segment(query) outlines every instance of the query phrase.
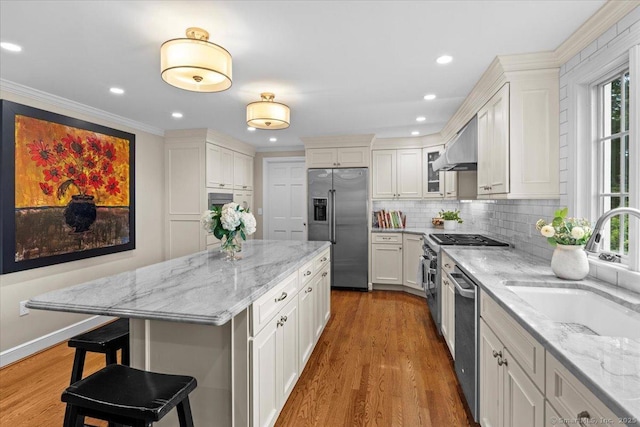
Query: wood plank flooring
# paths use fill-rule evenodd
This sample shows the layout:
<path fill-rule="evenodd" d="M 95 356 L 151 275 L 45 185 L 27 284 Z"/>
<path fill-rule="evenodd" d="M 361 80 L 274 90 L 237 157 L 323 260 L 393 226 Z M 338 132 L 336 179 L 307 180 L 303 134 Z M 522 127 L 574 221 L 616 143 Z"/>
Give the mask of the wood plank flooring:
<path fill-rule="evenodd" d="M 277 422 L 277 426 L 406 426 L 477 426 L 469 423 L 445 344 L 437 335 L 424 299 L 399 292 L 378 291 L 366 293 L 343 291 L 332 291 L 332 317 Z M 62 426 L 64 407 L 59 396 L 68 385 L 73 359 L 73 351 L 64 343 L 0 370 L 0 427 Z M 104 355 L 88 354 L 85 369 L 85 375 L 104 367 Z M 101 421 L 87 419 L 87 425 L 107 426 Z"/>
<path fill-rule="evenodd" d="M 468 421 L 467 413 L 460 397 L 460 391 L 445 344 L 438 336 L 424 299 L 400 292 L 378 291 L 368 293 L 341 291 L 332 291 L 332 317 L 317 345 L 304 371 L 281 413 L 275 426 L 434 426 L 477 426 Z"/>

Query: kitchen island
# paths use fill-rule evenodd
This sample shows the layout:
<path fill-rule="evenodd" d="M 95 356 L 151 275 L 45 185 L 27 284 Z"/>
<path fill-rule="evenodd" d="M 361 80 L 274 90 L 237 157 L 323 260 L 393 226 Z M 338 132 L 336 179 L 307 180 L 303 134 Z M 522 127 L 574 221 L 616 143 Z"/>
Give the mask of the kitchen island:
<path fill-rule="evenodd" d="M 253 240 L 243 244 L 242 259 L 228 262 L 218 251 L 204 251 L 37 296 L 28 301 L 28 308 L 112 316 L 130 318 L 131 365 L 140 369 L 195 376 L 199 386 L 191 396 L 195 425 L 220 426 L 246 426 L 268 415 L 277 416 L 283 397 L 274 400 L 271 414 L 260 399 L 258 387 L 269 393 L 270 382 L 258 377 L 265 369 L 264 360 L 254 360 L 261 355 L 260 350 L 252 347 L 259 337 L 268 331 L 281 310 L 293 310 L 296 314 L 289 323 L 295 333 L 295 354 L 284 355 L 289 365 L 295 364 L 295 381 L 303 367 L 298 354 L 298 323 L 306 326 L 305 319 L 315 320 L 315 330 L 321 332 L 329 316 L 330 255 L 328 242 L 267 241 Z M 311 288 L 322 289 L 322 297 L 317 297 L 308 314 L 298 309 L 298 291 L 305 285 L 305 295 Z M 177 426 L 177 417 L 171 412 L 158 426 Z M 282 360 L 275 357 L 273 371 L 281 371 Z M 274 392 L 286 385 L 274 378 Z M 285 330 L 283 325 L 274 323 L 273 328 Z"/>

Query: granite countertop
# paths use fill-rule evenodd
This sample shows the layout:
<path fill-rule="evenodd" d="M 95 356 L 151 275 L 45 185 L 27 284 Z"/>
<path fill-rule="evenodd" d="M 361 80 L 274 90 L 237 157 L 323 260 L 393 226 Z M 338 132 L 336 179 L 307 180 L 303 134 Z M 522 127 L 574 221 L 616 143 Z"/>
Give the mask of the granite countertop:
<path fill-rule="evenodd" d="M 398 233 L 421 234 L 427 234 L 433 230 L 437 229 L 427 229 L 409 228 L 399 229 L 391 228 L 387 229 L 377 228 L 371 228 L 372 233 Z"/>
<path fill-rule="evenodd" d="M 163 320 L 212 325 L 223 325 L 280 282 L 330 246 L 329 242 L 314 242 L 251 240 L 243 243 L 241 260 L 227 262 L 218 250 L 210 250 L 193 254 L 36 296 L 28 301 L 27 308 L 134 318 Z"/>
<path fill-rule="evenodd" d="M 590 278 L 577 282 L 561 280 L 552 273 L 549 261 L 512 249 L 497 249 L 489 251 L 485 249 L 455 248 L 443 248 L 463 270 L 474 278 L 483 292 L 487 293 L 508 312 L 554 356 L 618 416 L 640 419 L 640 339 L 591 335 L 569 331 L 539 312 L 510 290 L 505 284 L 511 281 L 537 282 L 537 286 L 549 286 L 588 289 L 603 296 L 607 294 L 616 302 L 640 313 L 640 294 Z"/>

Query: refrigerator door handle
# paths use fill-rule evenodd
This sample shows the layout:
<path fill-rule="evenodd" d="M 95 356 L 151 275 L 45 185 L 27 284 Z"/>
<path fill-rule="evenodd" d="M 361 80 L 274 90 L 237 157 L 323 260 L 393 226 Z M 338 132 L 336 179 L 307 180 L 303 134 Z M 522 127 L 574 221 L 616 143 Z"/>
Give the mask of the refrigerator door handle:
<path fill-rule="evenodd" d="M 331 214 L 332 220 L 331 225 L 332 229 L 331 231 L 332 239 L 332 243 L 335 244 L 337 243 L 336 230 L 336 219 L 335 215 L 336 211 L 336 191 L 334 188 L 332 191 L 331 189 L 332 197 L 332 201 L 331 206 L 332 210 Z"/>
<path fill-rule="evenodd" d="M 332 204 L 333 206 L 332 197 L 332 189 L 328 190 L 328 196 L 327 198 L 329 206 L 328 207 L 328 215 L 329 237 L 329 242 L 333 243 L 333 237 L 332 233 L 333 227 L 333 217 Z"/>

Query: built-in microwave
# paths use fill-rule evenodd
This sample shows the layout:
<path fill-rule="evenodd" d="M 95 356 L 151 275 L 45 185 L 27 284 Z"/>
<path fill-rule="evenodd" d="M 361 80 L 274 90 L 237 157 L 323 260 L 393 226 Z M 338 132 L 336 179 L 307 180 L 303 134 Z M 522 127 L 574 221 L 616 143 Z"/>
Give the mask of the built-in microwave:
<path fill-rule="evenodd" d="M 208 193 L 208 208 L 211 209 L 214 207 L 221 207 L 225 204 L 233 202 L 233 193 L 216 193 L 210 192 L 212 193 Z"/>

